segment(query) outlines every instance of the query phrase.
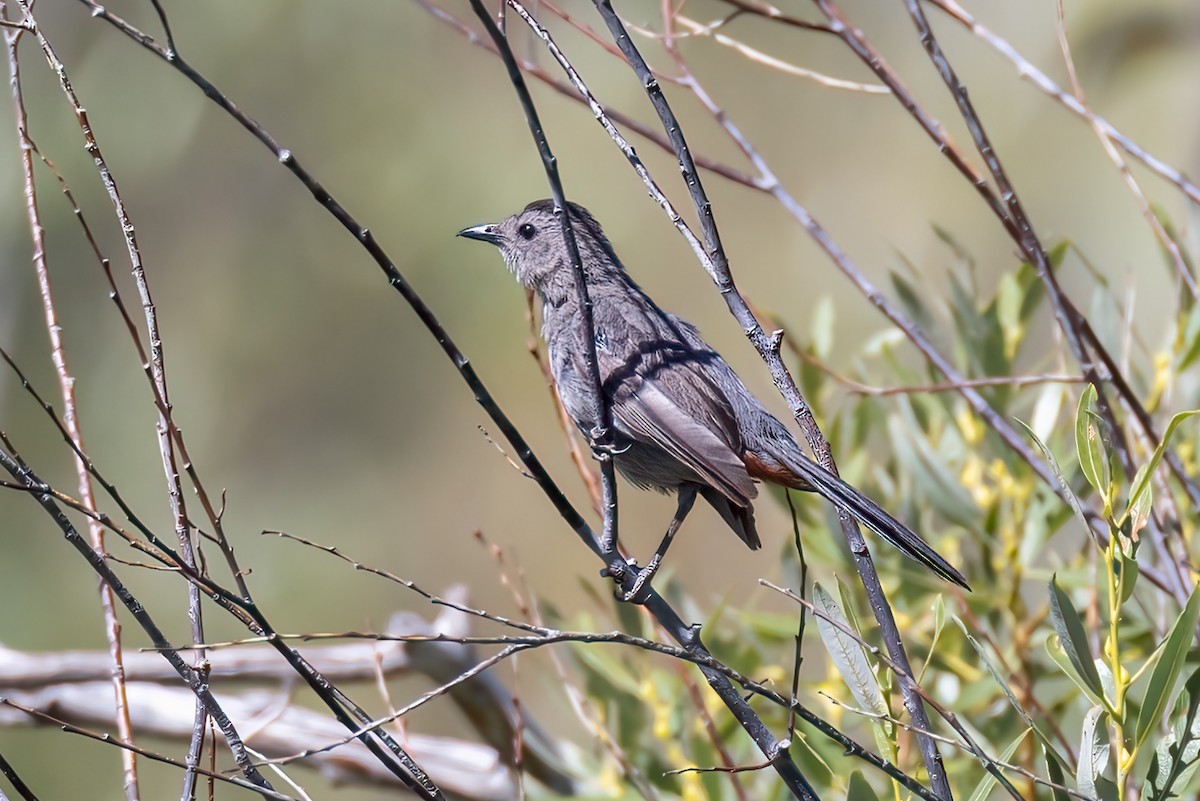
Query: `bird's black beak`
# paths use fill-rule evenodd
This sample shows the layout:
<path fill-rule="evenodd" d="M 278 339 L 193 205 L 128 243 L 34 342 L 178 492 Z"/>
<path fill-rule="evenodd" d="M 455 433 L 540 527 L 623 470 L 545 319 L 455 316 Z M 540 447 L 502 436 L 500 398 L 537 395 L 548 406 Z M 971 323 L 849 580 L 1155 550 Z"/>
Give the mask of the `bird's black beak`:
<path fill-rule="evenodd" d="M 499 230 L 499 226 L 492 224 L 484 224 L 471 227 L 465 228 L 458 232 L 457 236 L 486 242 L 496 246 L 500 246 L 503 240 Z"/>

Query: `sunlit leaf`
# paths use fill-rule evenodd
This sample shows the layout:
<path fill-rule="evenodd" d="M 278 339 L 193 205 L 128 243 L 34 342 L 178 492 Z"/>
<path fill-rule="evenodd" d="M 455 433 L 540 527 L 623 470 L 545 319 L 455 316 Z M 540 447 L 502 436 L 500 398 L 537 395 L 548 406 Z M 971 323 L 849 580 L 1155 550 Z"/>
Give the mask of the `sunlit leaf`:
<path fill-rule="evenodd" d="M 1077 788 L 1084 796 L 1098 797 L 1097 781 L 1108 762 L 1110 747 L 1103 739 L 1102 717 L 1105 713 L 1104 708 L 1098 705 L 1092 707 L 1085 715 L 1081 732 L 1081 738 L 1076 777 Z"/>
<path fill-rule="evenodd" d="M 820 613 L 816 620 L 822 640 L 840 674 L 861 708 L 880 716 L 888 716 L 889 710 L 869 662 L 860 644 L 831 620 L 841 623 L 848 629 L 854 630 L 849 619 L 843 614 L 833 597 L 817 582 L 813 587 L 813 603 Z"/>
<path fill-rule="evenodd" d="M 997 782 L 996 778 L 990 773 L 986 773 L 981 779 L 969 797 L 967 801 L 984 801 Z M 1026 728 L 1019 733 L 1000 754 L 998 761 L 1008 762 L 1032 729 Z"/>
<path fill-rule="evenodd" d="M 1138 473 L 1130 493 L 1129 507 L 1126 511 L 1121 522 L 1133 512 L 1135 507 L 1143 505 L 1148 509 L 1148 500 L 1143 501 L 1141 496 L 1149 493 L 1153 474 L 1163 457 L 1173 434 L 1180 424 L 1193 416 L 1200 414 L 1200 410 L 1191 410 L 1178 413 L 1172 417 L 1156 448 L 1147 464 Z"/>
<path fill-rule="evenodd" d="M 1192 673 L 1185 685 L 1186 705 L 1180 717 L 1175 721 L 1169 734 L 1158 745 L 1147 776 L 1147 788 L 1146 801 L 1165 801 L 1182 797 L 1182 793 L 1200 764 L 1200 668 Z"/>
<path fill-rule="evenodd" d="M 1151 674 L 1137 723 L 1134 746 L 1135 752 L 1158 724 L 1166 708 L 1172 691 L 1181 672 L 1193 638 L 1200 613 L 1200 587 L 1192 591 L 1187 603 L 1170 630 Z"/>
<path fill-rule="evenodd" d="M 1078 404 L 1075 423 L 1075 434 L 1077 454 L 1083 472 L 1090 485 L 1104 498 L 1108 498 L 1111 479 L 1108 457 L 1099 423 L 1091 407 L 1095 404 L 1097 396 L 1095 386 L 1089 385 L 1082 393 Z"/>

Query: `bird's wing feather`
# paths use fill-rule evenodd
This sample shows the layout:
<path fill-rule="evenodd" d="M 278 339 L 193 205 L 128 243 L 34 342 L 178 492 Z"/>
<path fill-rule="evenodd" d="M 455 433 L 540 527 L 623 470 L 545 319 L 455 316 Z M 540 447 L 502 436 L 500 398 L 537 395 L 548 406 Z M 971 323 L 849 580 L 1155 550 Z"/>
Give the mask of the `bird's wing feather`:
<path fill-rule="evenodd" d="M 757 489 L 747 473 L 746 467 L 727 441 L 705 423 L 690 414 L 659 388 L 656 382 L 644 380 L 641 376 L 631 376 L 614 395 L 613 416 L 619 427 L 634 438 L 655 444 L 686 466 L 738 506 L 747 506 L 757 493 Z"/>

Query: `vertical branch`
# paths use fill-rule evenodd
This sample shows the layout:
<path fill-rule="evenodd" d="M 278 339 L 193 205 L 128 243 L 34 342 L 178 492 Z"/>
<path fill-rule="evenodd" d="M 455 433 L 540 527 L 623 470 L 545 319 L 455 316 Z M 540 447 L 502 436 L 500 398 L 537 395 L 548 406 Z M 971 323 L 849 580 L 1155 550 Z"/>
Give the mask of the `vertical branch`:
<path fill-rule="evenodd" d="M 645 88 L 676 153 L 684 179 L 699 217 L 707 252 L 717 272 L 717 285 L 730 309 L 768 366 L 775 382 L 802 428 L 818 462 L 836 475 L 837 471 L 828 443 L 820 431 L 810 408 L 803 398 L 780 356 L 779 338 L 768 338 L 735 286 L 707 196 L 679 123 L 652 72 L 632 41 L 608 0 L 593 0 L 616 42 Z M 899 682 L 905 705 L 913 722 L 918 744 L 935 793 L 945 801 L 952 799 L 949 782 L 935 741 L 929 736 L 930 722 L 924 703 L 918 691 L 899 631 L 865 541 L 856 520 L 839 508 L 838 519 L 892 659 L 901 669 Z M 713 112 L 716 108 L 694 77 L 688 87 Z M 780 187 L 779 182 L 764 171 L 764 186 L 773 191 Z M 736 131 L 725 115 L 717 114 L 729 131 Z M 755 165 L 762 169 L 761 159 L 755 159 Z M 734 141 L 743 142 L 739 134 Z"/>
<path fill-rule="evenodd" d="M 472 8 L 492 40 L 505 66 L 510 80 L 517 94 L 536 145 L 547 177 L 575 278 L 575 291 L 580 305 L 584 338 L 586 343 L 585 356 L 588 373 L 586 385 L 591 417 L 596 427 L 589 434 L 590 445 L 601 466 L 602 488 L 603 529 L 600 544 L 604 557 L 609 560 L 608 571 L 618 581 L 626 574 L 626 563 L 615 551 L 618 538 L 618 505 L 613 452 L 612 414 L 604 395 L 596 348 L 593 308 L 581 259 L 570 218 L 570 214 L 557 166 L 557 161 L 551 150 L 529 91 L 506 38 L 493 21 L 480 0 L 470 0 Z"/>
<path fill-rule="evenodd" d="M 25 203 L 33 249 L 32 258 L 37 277 L 51 350 L 51 357 L 58 380 L 63 406 L 63 420 L 67 433 L 76 446 L 74 457 L 80 499 L 86 508 L 94 512 L 96 507 L 92 481 L 80 452 L 84 451 L 84 441 L 78 418 L 75 391 L 75 380 L 68 366 L 52 288 L 46 254 L 45 229 L 42 224 L 33 169 L 33 143 L 30 138 L 18 54 L 18 43 L 25 29 L 13 28 L 4 31 L 13 104 L 25 191 Z M 124 676 L 124 659 L 120 625 L 111 589 L 104 581 L 97 579 L 97 588 L 105 625 L 106 638 L 113 667 L 111 674 L 115 703 L 115 721 L 119 737 L 128 743 L 134 740 Z M 136 801 L 140 798 L 136 754 L 123 748 L 121 755 L 124 778 L 123 786 L 127 801 Z M 105 554 L 104 527 L 93 518 L 89 521 L 88 534 L 90 545 L 97 554 Z M 8 20 L 7 5 L 0 1 L 0 19 Z"/>
<path fill-rule="evenodd" d="M 63 64 L 46 38 L 34 22 L 33 31 L 49 64 L 54 71 L 75 115 L 85 142 L 85 147 L 91 156 L 111 201 L 124 237 L 135 282 L 142 300 L 150 346 L 150 370 L 163 408 L 169 409 L 162 343 L 157 324 L 157 314 L 147 282 L 134 227 L 115 181 L 95 137 L 86 111 L 75 92 Z M 175 454 L 166 411 L 160 407 L 156 428 L 168 489 L 169 500 L 181 554 L 188 567 L 196 567 L 180 474 L 175 462 Z M 204 736 L 206 711 L 202 701 L 198 697 L 195 712 L 192 741 L 189 746 L 187 763 L 194 768 L 198 764 Z M 205 638 L 198 588 L 188 583 L 188 615 L 194 641 L 203 642 Z M 183 795 L 184 800 L 194 797 L 195 772 L 186 773 Z M 33 22 L 30 0 L 17 0 L 27 21 Z M 203 650 L 198 650 L 195 654 L 197 670 L 204 670 L 205 658 Z"/>

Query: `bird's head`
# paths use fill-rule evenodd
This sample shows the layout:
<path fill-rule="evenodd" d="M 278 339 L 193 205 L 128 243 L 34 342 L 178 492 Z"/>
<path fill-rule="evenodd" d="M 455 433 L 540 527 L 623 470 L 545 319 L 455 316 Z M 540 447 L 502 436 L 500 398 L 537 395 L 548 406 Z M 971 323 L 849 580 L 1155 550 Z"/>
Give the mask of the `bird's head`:
<path fill-rule="evenodd" d="M 478 225 L 461 230 L 457 236 L 483 241 L 497 246 L 510 270 L 521 284 L 546 296 L 549 285 L 561 283 L 571 275 L 571 266 L 560 220 L 555 213 L 553 200 L 546 199 L 530 203 L 524 210 L 497 223 Z M 611 248 L 595 218 L 584 207 L 568 202 L 571 224 L 584 265 L 591 273 L 599 265 L 616 263 Z"/>

